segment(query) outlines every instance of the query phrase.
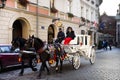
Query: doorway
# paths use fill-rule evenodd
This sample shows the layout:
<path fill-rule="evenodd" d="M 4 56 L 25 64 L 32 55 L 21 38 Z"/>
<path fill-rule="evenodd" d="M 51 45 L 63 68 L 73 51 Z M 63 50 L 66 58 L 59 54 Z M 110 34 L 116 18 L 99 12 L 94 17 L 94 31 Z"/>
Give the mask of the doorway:
<path fill-rule="evenodd" d="M 52 23 L 48 28 L 48 44 L 52 44 L 53 42 L 54 37 L 55 39 L 55 34 L 54 25 Z"/>

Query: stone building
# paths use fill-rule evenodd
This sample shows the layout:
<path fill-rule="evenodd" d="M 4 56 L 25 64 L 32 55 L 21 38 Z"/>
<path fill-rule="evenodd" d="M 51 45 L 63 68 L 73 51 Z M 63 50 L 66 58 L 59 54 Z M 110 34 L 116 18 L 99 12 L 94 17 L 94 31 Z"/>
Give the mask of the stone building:
<path fill-rule="evenodd" d="M 111 42 L 115 41 L 116 37 L 116 20 L 115 16 L 109 16 L 105 13 L 102 13 L 104 14 L 100 16 L 100 21 L 99 32 L 103 33 L 100 35 L 99 36 L 99 41 L 108 40 L 106 41 L 111 41 Z M 103 26 L 100 25 L 103 24 Z"/>
<path fill-rule="evenodd" d="M 105 13 L 102 13 L 104 14 L 100 16 L 100 25 L 103 24 L 103 26 L 99 26 L 99 32 L 103 33 L 100 37 L 99 35 L 99 40 L 105 40 L 103 39 L 110 41 L 115 41 L 116 35 L 116 20 L 115 16 L 109 16 Z"/>
<path fill-rule="evenodd" d="M 119 5 L 119 9 L 117 10 L 116 21 L 117 19 L 116 28 L 116 41 L 120 46 L 120 3 Z"/>
<path fill-rule="evenodd" d="M 24 38 L 28 38 L 29 35 L 33 35 L 33 34 L 38 37 L 45 41 L 47 41 L 50 43 L 52 42 L 53 38 L 55 38 L 57 35 L 58 29 L 59 27 L 63 28 L 64 31 L 66 31 L 66 28 L 69 26 L 73 27 L 74 31 L 75 29 L 75 34 L 80 34 L 84 31 L 87 35 L 90 28 L 95 26 L 94 23 L 98 24 L 99 10 L 99 6 L 102 2 L 102 0 L 6 0 L 6 4 L 4 8 L 0 8 L 0 43 L 11 43 L 12 39 L 13 39 L 19 36 Z M 1 1 L 0 3 L 1 5 Z"/>

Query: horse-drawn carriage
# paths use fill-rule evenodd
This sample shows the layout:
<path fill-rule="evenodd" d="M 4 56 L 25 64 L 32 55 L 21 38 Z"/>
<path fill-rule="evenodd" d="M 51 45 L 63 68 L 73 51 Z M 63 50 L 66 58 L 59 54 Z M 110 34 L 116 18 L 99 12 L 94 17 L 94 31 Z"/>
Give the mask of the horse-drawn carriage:
<path fill-rule="evenodd" d="M 79 69 L 81 61 L 80 63 L 80 57 L 83 56 L 91 62 L 89 63 L 93 64 L 95 61 L 96 56 L 95 55 L 95 51 L 94 47 L 96 47 L 90 42 L 92 42 L 91 39 L 90 35 L 76 35 L 76 37 L 67 45 L 54 43 L 51 45 L 47 44 L 49 45 L 46 45 L 46 49 L 44 51 L 46 52 L 42 53 L 41 52 L 41 50 L 43 50 L 44 43 L 43 45 L 42 39 L 41 41 L 39 38 L 32 37 L 27 40 L 27 45 L 31 46 L 29 47 L 34 47 L 35 49 L 35 51 L 39 52 L 37 53 L 41 53 L 40 55 L 40 56 L 42 60 L 42 64 L 43 62 L 42 68 L 45 67 L 46 67 L 47 71 L 48 69 L 46 65 L 46 62 L 44 61 L 48 61 L 50 66 L 58 68 L 58 63 L 60 59 L 61 66 L 60 64 L 60 72 L 62 69 L 62 63 L 64 60 L 68 60 L 71 64 L 72 63 L 73 68 L 75 69 Z M 32 67 L 32 61 L 35 61 L 36 59 L 37 54 L 35 53 L 37 52 L 31 51 L 33 52 L 29 51 L 21 51 L 20 55 L 21 53 L 23 56 L 23 54 L 29 57 L 30 57 L 30 65 L 33 71 L 37 71 L 36 70 L 34 67 L 33 65 Z M 24 71 L 23 68 L 22 66 L 21 74 L 23 74 Z M 31 58 L 30 56 L 33 54 L 35 56 Z M 22 65 L 24 65 L 24 61 L 23 60 Z M 32 59 L 34 59 L 35 57 L 35 60 Z M 39 76 L 41 73 L 40 71 L 40 73 Z M 22 57 L 21 55 L 20 57 Z"/>
<path fill-rule="evenodd" d="M 94 48 L 95 46 L 91 44 L 91 40 L 89 35 L 76 35 L 75 39 L 70 42 L 69 45 L 67 45 L 61 44 L 62 51 L 63 49 L 65 53 L 65 55 L 64 53 L 62 57 L 60 57 L 64 60 L 67 60 L 72 63 L 72 65 L 74 69 L 78 69 L 80 66 L 80 62 L 81 64 L 80 60 L 81 62 L 80 57 L 82 56 L 86 58 L 84 59 L 88 59 L 92 65 L 95 61 L 95 56 L 96 58 L 95 53 L 95 48 Z M 54 44 L 50 45 L 49 46 L 50 51 L 47 52 L 51 55 L 49 56 L 52 56 L 49 61 L 49 65 L 52 67 L 54 67 L 56 63 L 56 59 L 55 58 L 56 56 L 54 52 L 55 48 L 54 49 L 53 45 Z M 20 52 L 23 53 L 29 56 L 31 53 L 31 56 L 34 52 L 35 53 L 37 52 L 25 51 Z M 36 64 L 36 60 L 33 60 L 34 65 Z M 58 50 L 60 50 L 59 48 Z M 34 56 L 35 58 L 35 55 Z"/>
<path fill-rule="evenodd" d="M 89 63 L 93 64 L 95 61 L 95 56 L 96 58 L 95 53 L 95 49 L 94 48 L 95 46 L 91 44 L 91 40 L 89 35 L 76 35 L 75 39 L 71 41 L 69 45 L 65 45 L 61 44 L 62 47 L 66 54 L 63 55 L 63 60 L 69 60 L 71 62 L 74 69 L 78 69 L 80 66 L 81 61 L 80 63 L 81 60 L 80 59 L 80 56 L 83 56 L 91 62 Z M 53 63 L 51 63 L 52 66 L 55 65 L 55 60 L 52 60 Z"/>

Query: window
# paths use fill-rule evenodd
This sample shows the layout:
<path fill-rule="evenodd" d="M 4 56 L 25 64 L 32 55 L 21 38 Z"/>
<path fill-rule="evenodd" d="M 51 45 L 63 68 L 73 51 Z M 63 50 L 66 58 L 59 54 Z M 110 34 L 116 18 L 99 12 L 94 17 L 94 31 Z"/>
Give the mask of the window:
<path fill-rule="evenodd" d="M 84 12 L 84 8 L 82 6 L 81 9 L 81 16 L 82 18 L 84 13 L 82 12 Z"/>
<path fill-rule="evenodd" d="M 54 5 L 55 0 L 54 2 L 54 0 L 50 0 L 50 7 L 52 8 Z"/>
<path fill-rule="evenodd" d="M 88 13 L 88 9 L 86 9 L 86 19 L 88 19 L 89 14 Z"/>
<path fill-rule="evenodd" d="M 85 38 L 81 37 L 81 42 L 84 43 L 84 39 Z"/>
<path fill-rule="evenodd" d="M 93 12 L 91 12 L 91 21 L 93 21 Z"/>
<path fill-rule="evenodd" d="M 1 46 L 0 49 L 1 51 L 0 52 L 3 53 L 10 53 L 11 51 L 11 47 L 7 46 Z"/>
<path fill-rule="evenodd" d="M 83 30 L 81 30 L 81 34 L 84 35 L 85 35 L 85 31 Z"/>
<path fill-rule="evenodd" d="M 69 12 L 71 13 L 72 1 L 73 0 L 68 0 L 69 2 Z"/>
<path fill-rule="evenodd" d="M 22 9 L 27 9 L 27 7 L 28 1 L 26 0 L 17 0 L 17 8 Z"/>
<path fill-rule="evenodd" d="M 77 37 L 77 45 L 79 45 L 80 39 L 81 38 Z"/>
<path fill-rule="evenodd" d="M 87 36 L 85 36 L 85 45 L 87 45 Z"/>

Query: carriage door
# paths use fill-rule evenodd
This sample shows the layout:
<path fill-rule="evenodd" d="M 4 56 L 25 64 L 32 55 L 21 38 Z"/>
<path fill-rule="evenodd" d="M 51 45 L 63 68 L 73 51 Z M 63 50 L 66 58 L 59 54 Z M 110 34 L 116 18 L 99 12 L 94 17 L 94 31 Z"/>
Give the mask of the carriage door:
<path fill-rule="evenodd" d="M 48 44 L 52 44 L 53 42 L 54 36 L 55 38 L 54 26 L 52 25 L 50 25 L 48 29 Z"/>
<path fill-rule="evenodd" d="M 13 24 L 13 30 L 12 35 L 13 35 L 12 39 L 15 39 L 17 37 L 22 37 L 22 22 L 21 24 L 20 20 L 16 20 Z"/>

